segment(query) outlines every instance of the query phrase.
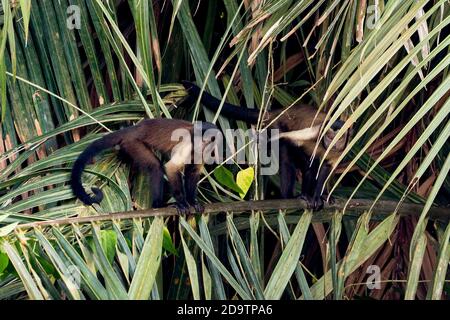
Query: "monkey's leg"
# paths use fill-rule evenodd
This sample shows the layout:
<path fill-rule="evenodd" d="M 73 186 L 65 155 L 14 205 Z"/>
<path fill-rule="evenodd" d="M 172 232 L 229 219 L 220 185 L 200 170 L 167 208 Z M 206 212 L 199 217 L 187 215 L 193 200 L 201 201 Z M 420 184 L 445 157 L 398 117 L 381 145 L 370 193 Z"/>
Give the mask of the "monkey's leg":
<path fill-rule="evenodd" d="M 176 201 L 175 207 L 177 208 L 179 214 L 185 215 L 190 214 L 189 205 L 186 200 L 184 190 L 182 176 L 182 167 L 174 165 L 170 160 L 165 167 L 166 174 L 172 191 L 172 194 Z"/>
<path fill-rule="evenodd" d="M 308 198 L 312 197 L 314 193 L 315 187 L 315 179 L 313 170 L 308 169 L 310 170 L 306 170 L 302 171 L 302 182 L 300 198 L 305 200 L 308 201 Z"/>
<path fill-rule="evenodd" d="M 142 170 L 146 171 L 149 175 L 152 192 L 152 208 L 159 208 L 164 206 L 163 197 L 164 173 L 160 160 L 156 156 L 148 147 L 143 144 L 138 142 L 133 142 L 135 143 L 125 145 L 121 147 L 121 152 L 125 154 L 127 158 L 133 159 L 137 166 Z"/>
<path fill-rule="evenodd" d="M 191 164 L 186 166 L 185 171 L 185 185 L 186 199 L 189 204 L 193 206 L 197 213 L 203 213 L 204 209 L 203 205 L 198 202 L 197 197 L 197 190 L 198 186 L 197 185 L 200 178 L 200 174 L 202 165 Z"/>
<path fill-rule="evenodd" d="M 282 198 L 286 199 L 293 198 L 294 194 L 294 190 L 296 177 L 296 169 L 294 163 L 291 158 L 289 154 L 289 146 L 281 142 L 280 147 L 280 189 Z"/>
<path fill-rule="evenodd" d="M 311 171 L 313 169 L 310 165 L 310 158 L 302 148 L 298 147 L 290 146 L 289 151 L 289 157 L 297 170 L 300 170 L 302 175 L 301 182 L 301 193 L 298 197 L 307 201 L 307 198 L 312 196 L 314 192 L 314 176 Z"/>
<path fill-rule="evenodd" d="M 149 170 L 149 174 L 151 178 L 152 190 L 152 207 L 155 208 L 159 208 L 164 207 L 163 196 L 164 177 L 164 173 L 163 168 L 162 168 L 160 163 L 153 165 Z"/>
<path fill-rule="evenodd" d="M 324 164 L 321 168 L 318 177 L 313 196 L 311 200 L 310 206 L 315 210 L 319 210 L 323 208 L 324 202 L 322 198 L 322 191 L 325 181 L 330 173 L 331 171 L 331 166 L 327 164 Z"/>
<path fill-rule="evenodd" d="M 302 187 L 301 198 L 306 199 L 314 194 L 315 186 L 315 175 L 318 169 L 318 163 L 317 159 L 313 160 L 313 163 L 310 163 L 310 158 L 307 154 L 302 151 L 300 154 L 299 161 L 300 161 L 299 166 L 301 170 L 302 174 Z"/>

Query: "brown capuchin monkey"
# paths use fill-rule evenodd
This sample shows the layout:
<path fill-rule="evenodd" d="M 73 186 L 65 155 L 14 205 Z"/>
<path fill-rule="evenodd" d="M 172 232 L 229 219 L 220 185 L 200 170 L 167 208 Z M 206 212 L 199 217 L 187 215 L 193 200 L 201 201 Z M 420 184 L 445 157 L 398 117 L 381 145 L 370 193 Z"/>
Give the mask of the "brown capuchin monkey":
<path fill-rule="evenodd" d="M 320 161 L 331 142 L 344 123 L 340 120 L 335 121 L 318 146 L 314 160 L 310 161 L 319 135 L 321 126 L 326 118 L 326 113 L 317 111 L 314 107 L 307 105 L 295 105 L 286 110 L 275 110 L 266 112 L 262 120 L 262 126 L 279 130 L 280 148 L 280 190 L 282 198 L 294 198 L 294 192 L 297 168 L 302 172 L 302 191 L 300 198 L 306 200 L 310 209 L 317 210 L 323 209 L 324 199 L 322 192 L 325 181 L 331 171 L 332 166 L 345 148 L 351 135 L 351 130 L 347 131 L 332 148 L 327 155 L 323 165 L 319 168 Z M 241 106 L 224 103 L 221 109 L 221 114 L 232 119 L 244 121 L 250 124 L 257 124 L 261 112 L 257 109 L 251 109 Z M 200 102 L 207 108 L 217 112 L 222 101 L 203 91 Z M 197 98 L 200 94 L 201 89 L 191 82 L 183 81 L 183 84 L 187 91 L 189 96 Z"/>
<path fill-rule="evenodd" d="M 214 143 L 214 136 L 218 129 L 214 124 L 207 122 L 199 122 L 193 123 L 182 120 L 160 118 L 156 119 L 145 119 L 138 124 L 106 135 L 90 144 L 79 156 L 75 162 L 71 174 L 71 185 L 73 192 L 84 204 L 89 205 L 100 202 L 104 196 L 100 188 L 92 188 L 93 196 L 88 195 L 82 185 L 81 176 L 86 164 L 92 160 L 95 155 L 106 149 L 119 148 L 119 152 L 132 161 L 142 170 L 147 171 L 151 179 L 153 208 L 164 207 L 163 196 L 164 173 L 166 174 L 173 196 L 176 201 L 175 205 L 179 214 L 190 214 L 190 205 L 194 208 L 197 213 L 201 213 L 204 209 L 197 199 L 197 185 L 204 162 L 204 157 L 210 155 L 207 148 L 211 148 Z M 169 158 L 164 167 L 154 152 L 159 152 Z M 182 176 L 184 173 L 184 185 Z"/>

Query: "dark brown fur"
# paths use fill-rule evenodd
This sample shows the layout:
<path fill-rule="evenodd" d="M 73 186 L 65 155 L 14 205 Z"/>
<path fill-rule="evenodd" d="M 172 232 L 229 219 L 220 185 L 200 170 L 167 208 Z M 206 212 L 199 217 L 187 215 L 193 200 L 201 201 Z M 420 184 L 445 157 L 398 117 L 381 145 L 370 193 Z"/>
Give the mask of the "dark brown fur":
<path fill-rule="evenodd" d="M 193 141 L 191 140 L 182 145 L 188 148 L 183 150 L 191 160 L 188 164 L 183 157 L 179 157 L 180 141 L 172 140 L 172 134 L 175 130 L 184 129 L 189 132 L 191 139 L 193 134 L 194 125 L 188 121 L 162 118 L 144 120 L 138 124 L 106 135 L 88 146 L 78 158 L 73 167 L 71 183 L 74 194 L 87 205 L 100 202 L 103 196 L 99 188 L 92 188 L 95 196 L 91 198 L 85 191 L 81 183 L 81 175 L 86 163 L 102 150 L 118 146 L 121 152 L 126 158 L 131 159 L 142 170 L 148 172 L 151 178 L 153 207 L 163 207 L 163 183 L 164 173 L 166 173 L 173 195 L 176 200 L 176 205 L 180 213 L 189 213 L 189 205 L 194 206 L 197 211 L 203 210 L 196 198 L 197 186 L 202 165 L 193 163 Z M 164 168 L 155 151 L 170 157 Z M 183 172 L 185 176 L 185 187 L 182 177 Z M 208 129 L 215 125 L 208 124 Z M 174 148 L 178 148 L 176 152 Z"/>
<path fill-rule="evenodd" d="M 307 105 L 295 105 L 285 110 L 276 110 L 267 112 L 263 115 L 262 122 L 263 129 L 267 126 L 272 129 L 280 129 L 280 190 L 283 198 L 294 198 L 294 191 L 296 172 L 299 168 L 302 173 L 302 192 L 301 197 L 305 199 L 313 210 L 317 210 L 323 207 L 322 188 L 331 170 L 331 166 L 336 161 L 347 144 L 350 133 L 348 132 L 333 146 L 327 155 L 323 165 L 319 168 L 319 160 L 323 158 L 327 149 L 338 130 L 342 127 L 342 121 L 336 121 L 319 144 L 317 144 L 321 125 L 326 120 L 326 113 L 317 111 L 314 107 Z M 230 118 L 256 124 L 259 119 L 259 110 L 255 110 L 224 103 L 221 110 L 222 114 Z M 213 111 L 218 111 L 221 103 L 218 99 L 203 91 L 201 98 L 201 103 Z M 200 88 L 190 82 L 182 82 L 189 94 L 197 98 L 200 93 Z M 315 151 L 315 160 L 311 160 Z"/>

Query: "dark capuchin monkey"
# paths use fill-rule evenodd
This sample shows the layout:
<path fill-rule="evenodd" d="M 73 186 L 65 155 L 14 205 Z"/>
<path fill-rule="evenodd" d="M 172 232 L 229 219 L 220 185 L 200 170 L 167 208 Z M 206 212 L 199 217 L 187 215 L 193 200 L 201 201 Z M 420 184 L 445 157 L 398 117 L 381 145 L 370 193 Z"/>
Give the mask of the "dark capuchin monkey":
<path fill-rule="evenodd" d="M 314 159 L 311 161 L 322 124 L 326 119 L 326 113 L 317 111 L 314 107 L 307 105 L 295 105 L 285 110 L 274 110 L 265 113 L 262 120 L 262 127 L 268 126 L 268 129 L 278 129 L 280 142 L 280 190 L 282 198 L 294 198 L 294 193 L 297 169 L 302 172 L 302 191 L 300 197 L 306 200 L 310 209 L 319 210 L 323 208 L 325 197 L 322 193 L 325 182 L 333 166 L 347 145 L 351 130 L 345 133 L 332 148 L 327 155 L 323 165 L 319 168 L 320 161 L 337 133 L 345 122 L 337 120 L 327 132 L 316 150 Z M 232 119 L 244 121 L 250 124 L 256 124 L 259 118 L 260 110 L 224 103 L 221 110 L 221 114 Z M 206 107 L 214 111 L 218 111 L 222 101 L 203 91 L 200 102 Z M 192 83 L 184 81 L 183 84 L 187 91 L 189 96 L 196 98 L 200 95 L 201 88 Z"/>
<path fill-rule="evenodd" d="M 203 207 L 197 200 L 197 185 L 206 156 L 214 154 L 206 152 L 214 143 L 214 134 L 207 134 L 219 130 L 214 124 L 206 122 L 199 122 L 193 123 L 182 120 L 160 118 L 158 119 L 145 119 L 138 124 L 106 135 L 90 144 L 79 156 L 74 164 L 71 175 L 71 185 L 73 192 L 84 204 L 89 205 L 100 202 L 104 196 L 99 188 L 92 188 L 93 196 L 88 195 L 82 185 L 81 176 L 86 164 L 92 160 L 94 156 L 104 150 L 116 147 L 125 158 L 130 159 L 142 170 L 149 173 L 152 187 L 152 208 L 164 207 L 163 196 L 164 173 L 166 174 L 173 196 L 176 201 L 175 205 L 179 214 L 190 214 L 190 206 L 194 207 L 197 213 L 203 212 Z M 169 158 L 164 167 L 154 152 L 158 152 Z M 184 173 L 184 186 L 182 177 Z"/>

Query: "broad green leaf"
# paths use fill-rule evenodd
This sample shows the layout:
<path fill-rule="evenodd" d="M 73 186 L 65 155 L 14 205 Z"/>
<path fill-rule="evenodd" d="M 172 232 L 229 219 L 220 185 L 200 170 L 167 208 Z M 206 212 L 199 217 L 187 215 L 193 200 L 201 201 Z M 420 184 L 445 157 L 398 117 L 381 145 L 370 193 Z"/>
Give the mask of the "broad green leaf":
<path fill-rule="evenodd" d="M 115 232 L 112 230 L 101 230 L 100 234 L 101 244 L 107 258 L 110 263 L 112 263 L 114 259 L 116 251 L 117 240 L 117 236 Z"/>
<path fill-rule="evenodd" d="M 237 173 L 236 179 L 236 183 L 238 187 L 243 191 L 239 193 L 239 194 L 242 199 L 244 199 L 253 182 L 254 178 L 254 171 L 253 167 L 249 167 L 249 168 L 242 170 Z"/>
<path fill-rule="evenodd" d="M 245 193 L 239 186 L 235 181 L 234 178 L 233 173 L 226 168 L 222 166 L 220 166 L 214 170 L 214 176 L 217 180 L 218 182 L 232 190 L 240 194 L 245 194 Z"/>

